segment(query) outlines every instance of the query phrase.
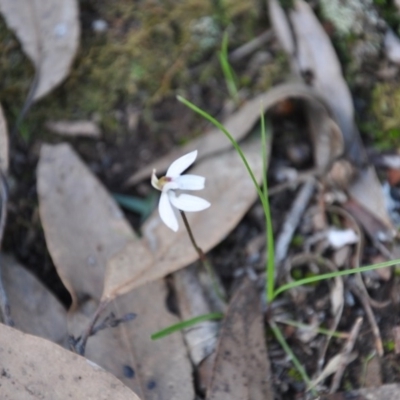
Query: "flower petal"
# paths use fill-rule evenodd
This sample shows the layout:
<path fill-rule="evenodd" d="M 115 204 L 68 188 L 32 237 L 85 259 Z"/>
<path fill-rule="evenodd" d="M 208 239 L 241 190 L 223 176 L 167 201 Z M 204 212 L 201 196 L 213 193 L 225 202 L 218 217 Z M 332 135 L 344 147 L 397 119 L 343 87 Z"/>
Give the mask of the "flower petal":
<path fill-rule="evenodd" d="M 159 212 L 161 219 L 169 228 L 175 232 L 177 232 L 177 231 L 179 227 L 178 222 L 173 209 L 171 205 L 170 200 L 168 193 L 168 191 L 163 191 L 160 198 L 159 205 Z"/>
<path fill-rule="evenodd" d="M 180 176 L 179 176 L 173 180 L 178 183 L 178 188 L 182 190 L 200 190 L 204 189 L 205 183 L 205 178 L 201 176 L 195 175 L 188 174 Z"/>
<path fill-rule="evenodd" d="M 195 160 L 197 156 L 197 150 L 195 150 L 179 158 L 172 163 L 168 169 L 166 175 L 168 177 L 176 178 L 177 177 L 189 167 Z"/>
<path fill-rule="evenodd" d="M 172 205 L 180 210 L 184 211 L 191 212 L 201 211 L 208 208 L 211 204 L 209 202 L 199 197 L 187 194 L 182 194 L 177 196 L 173 191 L 168 192 L 170 201 Z"/>
<path fill-rule="evenodd" d="M 159 180 L 156 175 L 156 171 L 154 168 L 152 174 L 151 179 L 151 183 L 154 188 L 158 190 L 161 190 L 159 183 Z"/>

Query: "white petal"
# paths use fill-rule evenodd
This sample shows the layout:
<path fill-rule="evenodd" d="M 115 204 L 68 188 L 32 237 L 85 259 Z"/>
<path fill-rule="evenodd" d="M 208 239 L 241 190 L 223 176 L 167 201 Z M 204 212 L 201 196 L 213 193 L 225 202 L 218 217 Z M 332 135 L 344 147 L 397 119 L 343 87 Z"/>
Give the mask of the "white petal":
<path fill-rule="evenodd" d="M 195 175 L 188 174 L 177 177 L 173 180 L 178 183 L 178 188 L 182 190 L 200 190 L 204 189 L 205 183 L 205 178 L 201 176 Z"/>
<path fill-rule="evenodd" d="M 173 209 L 170 203 L 170 200 L 167 191 L 163 191 L 160 198 L 159 205 L 159 213 L 162 220 L 169 228 L 175 232 L 178 230 L 178 222 Z"/>
<path fill-rule="evenodd" d="M 154 168 L 152 174 L 151 179 L 151 183 L 154 188 L 158 190 L 162 190 L 161 189 L 159 185 L 159 180 L 156 175 L 156 171 Z"/>
<path fill-rule="evenodd" d="M 195 150 L 179 158 L 173 162 L 170 166 L 167 171 L 166 176 L 174 178 L 179 176 L 183 172 L 194 162 L 197 156 L 197 150 Z"/>
<path fill-rule="evenodd" d="M 187 194 L 182 194 L 178 196 L 173 192 L 168 192 L 169 198 L 173 206 L 183 211 L 192 212 L 201 211 L 208 208 L 211 204 L 209 202 L 199 197 Z"/>

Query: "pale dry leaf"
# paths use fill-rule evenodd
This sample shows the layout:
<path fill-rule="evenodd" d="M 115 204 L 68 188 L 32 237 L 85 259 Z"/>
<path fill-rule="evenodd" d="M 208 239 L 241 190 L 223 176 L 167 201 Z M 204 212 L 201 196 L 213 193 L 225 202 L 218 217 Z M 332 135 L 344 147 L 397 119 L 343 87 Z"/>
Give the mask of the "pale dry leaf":
<path fill-rule="evenodd" d="M 76 337 L 84 331 L 96 309 L 103 289 L 104 275 L 108 259 L 127 243 L 136 244 L 136 251 L 130 262 L 135 263 L 146 262 L 150 257 L 148 251 L 142 241 L 136 237 L 117 205 L 104 188 L 68 145 L 62 144 L 55 146 L 46 146 L 42 148 L 38 169 L 39 206 L 48 247 L 53 260 L 64 283 L 76 300 L 75 305 L 69 312 L 69 322 L 70 332 Z M 191 374 L 191 367 L 180 332 L 160 342 L 151 342 L 150 335 L 166 326 L 177 323 L 178 319 L 166 310 L 167 289 L 164 283 L 158 280 L 145 287 L 140 288 L 113 301 L 103 315 L 113 312 L 118 319 L 129 313 L 136 313 L 137 317 L 134 321 L 124 323 L 115 328 L 109 328 L 99 332 L 88 340 L 86 355 L 100 365 L 124 381 L 127 385 L 143 395 L 144 399 L 170 398 L 184 400 L 192 400 L 194 396 Z"/>
<path fill-rule="evenodd" d="M 195 263 L 188 267 L 180 270 L 173 274 L 173 278 L 175 293 L 179 307 L 179 312 L 183 321 L 201 315 L 208 314 L 214 311 L 211 306 L 211 302 L 207 291 L 207 287 L 202 285 L 200 278 L 201 271 Z M 192 362 L 196 367 L 215 350 L 220 322 L 218 321 L 205 321 L 183 331 L 184 338 L 187 345 Z M 211 286 L 210 290 L 216 290 Z"/>
<path fill-rule="evenodd" d="M 132 229 L 115 202 L 95 176 L 89 171 L 70 146 L 66 144 L 61 144 L 56 146 L 44 145 L 41 150 L 37 173 L 39 204 L 40 215 L 44 230 L 47 245 L 60 277 L 73 298 L 74 304 L 78 302 L 79 295 L 100 299 L 102 294 L 105 266 L 111 256 L 118 253 L 128 242 L 139 241 L 134 234 Z"/>
<path fill-rule="evenodd" d="M 49 121 L 45 124 L 46 128 L 52 132 L 65 136 L 70 137 L 81 136 L 97 138 L 101 136 L 101 132 L 99 126 L 95 122 L 82 120 L 76 121 Z"/>
<path fill-rule="evenodd" d="M 384 193 L 381 185 L 373 167 L 368 167 L 361 171 L 360 172 L 356 180 L 352 183 L 348 189 L 351 198 L 357 202 L 383 225 L 382 233 L 380 239 L 391 240 L 394 235 L 394 229 L 386 208 Z M 376 227 L 370 230 L 366 230 L 375 237 L 379 232 Z"/>
<path fill-rule="evenodd" d="M 327 111 L 320 96 L 314 91 L 303 84 L 299 83 L 289 83 L 276 86 L 272 88 L 267 92 L 247 102 L 243 107 L 226 119 L 222 124 L 238 142 L 250 133 L 252 127 L 259 121 L 261 112 L 265 112 L 279 102 L 291 97 L 298 98 L 312 102 L 317 109 L 317 118 L 321 112 L 325 114 L 319 118 L 326 118 Z M 173 161 L 179 157 L 193 150 L 198 150 L 198 162 L 205 158 L 231 148 L 232 144 L 219 129 L 215 128 L 207 132 L 197 139 L 178 149 L 174 150 L 152 164 L 142 169 L 130 177 L 127 183 L 129 185 L 133 185 L 150 176 L 154 168 L 160 173 L 164 172 Z M 319 111 L 321 106 L 324 111 Z M 318 120 L 315 125 L 319 124 Z"/>
<path fill-rule="evenodd" d="M 64 400 L 68 398 L 74 399 L 97 400 L 139 400 L 138 396 L 116 378 L 92 362 L 65 349 L 47 340 L 23 333 L 0 323 L 0 368 L 2 372 L 0 376 L 1 398 L 5 400 Z"/>
<path fill-rule="evenodd" d="M 3 173 L 7 173 L 9 164 L 9 142 L 7 126 L 6 120 L 1 105 L 0 106 L 0 168 Z"/>
<path fill-rule="evenodd" d="M 177 400 L 193 400 L 195 396 L 193 386 L 192 368 L 181 332 L 178 332 L 156 341 L 152 341 L 150 335 L 166 327 L 179 322 L 178 318 L 170 313 L 166 308 L 168 292 L 164 281 L 159 280 L 136 289 L 112 301 L 104 313 L 104 317 L 112 311 L 118 318 L 132 312 L 137 315 L 133 321 L 121 324 L 117 327 L 106 329 L 89 338 L 86 349 L 85 356 L 112 373 L 144 400 L 172 399 Z M 77 312 L 71 315 L 70 324 L 74 332 L 81 333 L 86 327 L 92 313 L 88 313 L 86 318 Z"/>
<path fill-rule="evenodd" d="M 293 33 L 290 27 L 289 22 L 284 11 L 281 6 L 278 0 L 269 0 L 268 3 L 269 17 L 274 30 L 275 31 L 281 45 L 286 53 L 292 58 L 295 54 L 295 50 L 296 48 L 293 36 Z"/>
<path fill-rule="evenodd" d="M 33 100 L 37 100 L 47 94 L 67 76 L 78 46 L 80 30 L 78 16 L 78 0 L 0 0 L 0 10 L 4 17 L 8 26 L 13 30 L 20 41 L 23 49 L 34 65 L 38 81 L 34 93 Z"/>
<path fill-rule="evenodd" d="M 237 291 L 232 299 L 225 317 L 218 342 L 212 378 L 207 393 L 206 400 L 273 400 L 274 396 L 272 388 L 272 376 L 266 346 L 260 295 L 255 284 L 247 279 Z"/>
<path fill-rule="evenodd" d="M 23 267 L 12 257 L 3 254 L 0 256 L 1 274 L 5 290 L 8 296 L 12 317 L 16 328 L 26 333 L 36 335 L 62 345 L 67 346 L 68 333 L 67 332 L 67 313 L 65 309 L 52 293 L 29 272 Z"/>
<path fill-rule="evenodd" d="M 359 133 L 354 122 L 354 110 L 351 95 L 347 85 L 343 78 L 340 64 L 329 38 L 308 4 L 302 0 L 295 0 L 294 7 L 289 14 L 295 37 L 296 48 L 295 57 L 291 57 L 294 71 L 302 76 L 306 75 L 310 77 L 312 85 L 326 102 L 343 134 L 347 154 L 354 161 L 360 163 L 366 161 Z M 285 38 L 289 35 L 289 25 L 285 24 L 279 29 L 284 31 L 284 35 L 278 30 L 278 38 L 282 41 L 282 46 L 290 57 L 294 52 L 287 46 Z M 278 24 L 283 17 L 283 11 L 278 3 L 273 0 L 269 6 L 280 10 L 272 14 L 273 23 Z M 275 18 L 279 13 L 279 19 Z"/>
<path fill-rule="evenodd" d="M 349 392 L 343 393 L 338 393 L 327 395 L 321 395 L 319 400 L 345 400 L 349 399 L 360 400 L 398 400 L 400 397 L 400 384 L 386 384 L 379 387 L 373 388 L 366 388 L 355 390 Z"/>
<path fill-rule="evenodd" d="M 384 39 L 384 50 L 388 59 L 392 62 L 396 64 L 400 64 L 400 40 L 398 36 L 390 29 L 389 28 L 386 32 Z"/>

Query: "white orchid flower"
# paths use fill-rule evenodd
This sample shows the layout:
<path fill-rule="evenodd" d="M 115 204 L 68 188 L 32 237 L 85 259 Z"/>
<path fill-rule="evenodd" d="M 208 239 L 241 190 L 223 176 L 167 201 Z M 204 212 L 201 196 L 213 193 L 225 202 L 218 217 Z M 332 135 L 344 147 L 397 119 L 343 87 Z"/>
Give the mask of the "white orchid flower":
<path fill-rule="evenodd" d="M 151 181 L 153 187 L 161 191 L 161 195 L 159 203 L 159 213 L 162 220 L 170 229 L 176 232 L 179 227 L 178 222 L 173 207 L 186 212 L 195 212 L 204 210 L 211 206 L 209 202 L 199 197 L 187 194 L 176 195 L 175 190 L 200 190 L 204 189 L 205 183 L 205 178 L 201 176 L 188 174 L 186 175 L 181 175 L 195 160 L 197 156 L 197 149 L 179 158 L 172 163 L 168 169 L 165 176 L 158 179 L 156 175 L 156 169 L 153 170 Z"/>

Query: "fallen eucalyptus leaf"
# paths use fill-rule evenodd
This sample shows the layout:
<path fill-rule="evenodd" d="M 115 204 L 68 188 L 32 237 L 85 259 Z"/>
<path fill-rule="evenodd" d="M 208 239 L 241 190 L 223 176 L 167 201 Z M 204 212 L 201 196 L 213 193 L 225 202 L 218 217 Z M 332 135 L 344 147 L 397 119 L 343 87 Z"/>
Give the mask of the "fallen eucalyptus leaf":
<path fill-rule="evenodd" d="M 35 66 L 37 82 L 34 89 L 33 100 L 37 100 L 47 94 L 67 76 L 78 46 L 79 37 L 78 4 L 76 0 L 42 0 L 38 1 L 24 0 L 0 0 L 0 10 L 4 17 L 8 26 L 13 30 L 20 41 L 25 52 Z"/>
<path fill-rule="evenodd" d="M 109 259 L 127 243 L 136 244 L 136 251 L 130 262 L 139 264 L 152 258 L 142 240 L 136 237 L 113 199 L 77 156 L 68 144 L 54 146 L 45 145 L 42 149 L 38 169 L 39 207 L 48 248 L 63 282 L 74 298 L 74 304 L 69 313 L 69 327 L 76 338 L 83 333 L 98 306 L 103 290 L 105 269 Z M 89 338 L 85 355 L 124 381 L 127 385 L 143 395 L 143 399 L 169 398 L 187 400 L 194 398 L 191 376 L 191 368 L 181 334 L 173 335 L 165 341 L 152 342 L 149 335 L 167 326 L 175 323 L 179 320 L 166 310 L 167 291 L 164 282 L 157 281 L 118 298 L 110 304 L 103 315 L 113 312 L 118 319 L 130 312 L 138 315 L 134 321 L 123 323 L 114 328 L 110 327 Z"/>
<path fill-rule="evenodd" d="M 76 306 L 79 295 L 88 294 L 98 300 L 102 295 L 104 275 L 92 271 L 104 271 L 104 267 L 110 258 L 125 246 L 129 242 L 138 241 L 120 209 L 98 180 L 89 171 L 69 145 L 65 144 L 61 144 L 53 146 L 44 145 L 41 150 L 37 173 L 39 204 L 40 215 L 44 230 L 47 245 L 58 272 L 64 284 L 71 295 Z"/>
<path fill-rule="evenodd" d="M 322 98 L 315 91 L 303 84 L 299 83 L 289 83 L 280 85 L 274 87 L 264 94 L 260 95 L 253 99 L 248 101 L 245 105 L 223 122 L 224 127 L 229 131 L 236 141 L 240 141 L 247 135 L 260 118 L 261 112 L 265 112 L 280 102 L 289 98 L 297 98 L 307 102 L 312 109 L 314 119 L 309 122 L 318 129 L 315 134 L 316 139 L 327 142 L 332 141 L 332 130 L 337 129 L 334 122 L 329 118 L 329 114 Z M 207 132 L 199 138 L 192 141 L 186 145 L 169 153 L 157 161 L 134 174 L 127 182 L 127 185 L 133 185 L 144 179 L 149 179 L 154 168 L 160 173 L 164 172 L 172 162 L 182 155 L 194 150 L 198 150 L 197 163 L 205 158 L 231 148 L 231 144 L 222 132 L 218 129 L 214 128 Z M 337 155 L 336 148 L 332 149 L 315 151 L 315 153 L 319 159 L 326 161 Z M 340 148 L 339 153 L 343 150 Z M 327 156 L 327 151 L 330 151 Z"/>
<path fill-rule="evenodd" d="M 19 264 L 16 260 L 9 256 L 2 254 L 0 258 L 1 271 L 4 287 L 7 293 L 13 319 L 16 328 L 24 332 L 44 338 L 67 347 L 67 313 L 65 309 L 52 293 L 29 272 Z"/>
<path fill-rule="evenodd" d="M 1 105 L 0 106 L 0 168 L 3 173 L 5 173 L 8 171 L 9 161 L 9 142 L 7 126 L 6 120 Z"/>
<path fill-rule="evenodd" d="M 144 400 L 170 399 L 179 400 L 194 400 L 194 395 L 192 369 L 181 331 L 155 341 L 151 340 L 151 334 L 179 321 L 177 317 L 167 311 L 166 304 L 168 293 L 164 281 L 158 280 L 136 289 L 112 301 L 103 315 L 107 317 L 111 312 L 116 316 L 121 317 L 132 312 L 136 314 L 136 318 L 131 322 L 123 323 L 116 327 L 103 330 L 88 339 L 85 356 L 112 373 Z M 86 317 L 82 314 L 82 310 L 71 315 L 70 324 L 73 333 L 81 333 L 86 327 L 95 307 L 91 311 L 86 309 Z"/>
<path fill-rule="evenodd" d="M 359 400 L 398 400 L 400 397 L 400 384 L 387 384 L 379 387 L 373 388 L 366 388 L 355 390 L 350 391 L 345 393 L 338 393 L 326 395 L 321 395 L 320 400 L 346 400 L 350 399 Z"/>
<path fill-rule="evenodd" d="M 47 340 L 23 333 L 0 323 L 0 366 L 1 370 L 0 379 L 1 395 L 2 399 L 27 400 L 64 400 L 68 398 L 74 399 L 97 400 L 140 400 L 138 396 L 116 378 L 92 362 L 65 349 Z"/>
<path fill-rule="evenodd" d="M 272 376 L 266 346 L 261 305 L 261 299 L 256 287 L 251 281 L 246 280 L 235 294 L 232 299 L 225 317 L 218 342 L 212 378 L 207 393 L 206 400 L 273 400 L 274 396 L 272 388 Z"/>

